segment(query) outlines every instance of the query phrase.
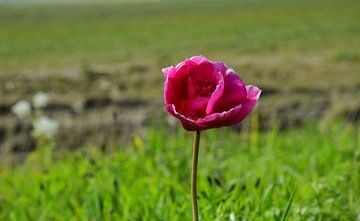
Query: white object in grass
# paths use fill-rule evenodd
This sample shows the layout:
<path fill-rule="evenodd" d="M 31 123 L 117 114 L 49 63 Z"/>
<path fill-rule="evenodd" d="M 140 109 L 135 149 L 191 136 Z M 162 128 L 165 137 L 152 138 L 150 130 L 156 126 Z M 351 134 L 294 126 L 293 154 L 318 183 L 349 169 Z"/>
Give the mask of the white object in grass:
<path fill-rule="evenodd" d="M 42 108 L 46 107 L 46 106 L 48 103 L 48 95 L 46 93 L 42 92 L 39 92 L 35 94 L 33 98 L 33 104 L 35 108 Z"/>
<path fill-rule="evenodd" d="M 36 120 L 34 123 L 34 131 L 35 135 L 42 135 L 46 137 L 47 138 L 53 138 L 57 132 L 59 127 L 59 126 L 58 122 L 47 117 L 42 116 L 37 119 Z"/>
<path fill-rule="evenodd" d="M 230 217 L 229 215 L 230 221 L 235 221 L 236 219 L 235 218 L 235 214 L 233 213 L 234 212 L 230 213 Z"/>
<path fill-rule="evenodd" d="M 24 100 L 20 100 L 22 101 L 19 101 L 15 104 L 13 105 L 11 109 L 12 113 L 14 113 L 18 118 L 23 119 L 27 118 L 31 113 L 31 106 L 29 102 Z"/>

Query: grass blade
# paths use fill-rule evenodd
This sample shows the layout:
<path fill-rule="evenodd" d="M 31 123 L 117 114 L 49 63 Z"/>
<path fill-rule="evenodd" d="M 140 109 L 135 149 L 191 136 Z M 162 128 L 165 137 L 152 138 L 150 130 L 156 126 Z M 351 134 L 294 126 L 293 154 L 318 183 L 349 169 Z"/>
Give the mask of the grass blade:
<path fill-rule="evenodd" d="M 289 211 L 292 204 L 292 202 L 296 193 L 297 189 L 297 187 L 295 187 L 295 189 L 290 198 L 287 204 L 286 210 L 285 211 L 282 216 L 280 221 L 285 221 Z"/>

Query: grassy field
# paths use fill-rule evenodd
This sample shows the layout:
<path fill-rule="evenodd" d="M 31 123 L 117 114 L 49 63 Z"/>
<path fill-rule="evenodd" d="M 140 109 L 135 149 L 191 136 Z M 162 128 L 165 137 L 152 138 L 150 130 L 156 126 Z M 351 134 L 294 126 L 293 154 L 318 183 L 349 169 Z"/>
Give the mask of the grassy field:
<path fill-rule="evenodd" d="M 360 211 L 360 170 L 359 127 L 333 123 L 324 129 L 311 125 L 286 132 L 280 133 L 275 129 L 267 133 L 259 133 L 255 130 L 245 134 L 238 134 L 227 129 L 206 131 L 201 141 L 199 177 L 199 201 L 202 220 L 230 220 L 230 214 L 234 215 L 236 220 L 280 220 L 292 194 L 296 191 L 288 216 L 288 220 L 355 220 Z M 162 221 L 191 219 L 190 182 L 191 148 L 192 134 L 181 131 L 170 136 L 161 130 L 149 130 L 146 140 L 135 135 L 133 144 L 126 148 L 121 148 L 111 152 L 91 146 L 84 147 L 72 154 L 67 153 L 51 157 L 50 146 L 45 146 L 32 154 L 25 164 L 12 168 L 3 166 L 0 170 L 0 220 L 147 220 Z"/>
<path fill-rule="evenodd" d="M 319 0 L 313 1 L 299 0 L 295 1 L 283 0 L 270 3 L 264 0 L 248 1 L 176 1 L 105 3 L 76 3 L 72 4 L 60 3 L 46 3 L 0 4 L 0 72 L 62 68 L 83 63 L 115 63 L 132 60 L 150 60 L 162 66 L 194 54 L 216 55 L 218 59 L 252 54 L 296 51 L 304 55 L 317 54 L 329 59 L 354 60 L 359 61 L 360 5 L 358 0 Z"/>
<path fill-rule="evenodd" d="M 303 116 L 306 124 L 296 129 L 280 131 L 275 128 L 266 132 L 260 132 L 253 128 L 250 132 L 238 133 L 228 128 L 207 131 L 202 135 L 199 168 L 199 205 L 201 221 L 248 220 L 281 220 L 293 194 L 295 194 L 286 220 L 306 220 L 343 221 L 356 220 L 360 213 L 360 135 L 359 124 L 350 125 L 339 122 L 324 123 L 332 120 L 330 111 L 322 111 L 324 119 L 318 124 L 309 124 L 306 113 L 315 113 L 317 108 L 354 113 L 355 118 L 358 112 L 360 53 L 360 2 L 356 0 L 250 0 L 198 1 L 188 0 L 133 1 L 125 0 L 86 3 L 82 0 L 74 3 L 60 1 L 23 3 L 0 2 L 0 101 L 10 99 L 6 104 L 11 104 L 38 91 L 49 92 L 59 104 L 72 110 L 74 98 L 86 102 L 95 94 L 112 101 L 122 98 L 162 101 L 163 77 L 159 69 L 196 54 L 202 54 L 214 60 L 223 60 L 237 71 L 245 82 L 259 86 L 264 92 L 258 107 L 262 125 L 273 113 L 284 113 L 284 121 L 298 125 Z M 70 152 L 65 144 L 57 143 L 55 150 L 50 142 L 39 141 L 41 145 L 24 162 L 12 166 L 0 164 L 0 220 L 77 220 L 176 221 L 191 220 L 190 177 L 192 134 L 182 130 L 166 135 L 166 128 L 149 128 L 146 138 L 135 136 L 129 146 L 100 147 L 88 144 Z M 109 108 L 100 103 L 98 108 L 78 115 L 77 124 L 94 120 L 93 111 L 103 120 L 109 118 Z M 135 115 L 138 109 L 145 109 L 145 105 L 136 107 L 118 106 L 127 123 L 130 115 Z M 36 75 L 54 71 L 65 76 Z"/>

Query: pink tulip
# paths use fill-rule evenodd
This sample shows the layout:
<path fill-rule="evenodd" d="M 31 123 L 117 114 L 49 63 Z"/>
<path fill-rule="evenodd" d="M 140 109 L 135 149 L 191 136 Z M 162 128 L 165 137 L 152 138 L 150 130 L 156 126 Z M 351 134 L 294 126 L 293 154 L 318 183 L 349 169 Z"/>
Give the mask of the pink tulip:
<path fill-rule="evenodd" d="M 242 121 L 254 108 L 262 91 L 255 86 L 249 85 L 245 85 L 235 71 L 227 66 L 222 62 L 213 62 L 202 56 L 195 56 L 180 63 L 176 67 L 170 66 L 162 70 L 166 78 L 164 89 L 164 95 L 166 107 L 169 113 L 179 119 L 186 130 L 195 131 L 234 125 Z"/>

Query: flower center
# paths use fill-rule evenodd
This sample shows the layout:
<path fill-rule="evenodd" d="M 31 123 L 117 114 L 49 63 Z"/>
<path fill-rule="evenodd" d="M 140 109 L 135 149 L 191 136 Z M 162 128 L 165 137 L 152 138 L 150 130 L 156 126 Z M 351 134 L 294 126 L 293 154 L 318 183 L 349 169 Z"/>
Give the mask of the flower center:
<path fill-rule="evenodd" d="M 214 90 L 215 90 L 216 86 L 213 82 L 207 81 L 208 80 L 197 79 L 195 82 L 196 95 L 199 97 L 210 97 Z"/>

